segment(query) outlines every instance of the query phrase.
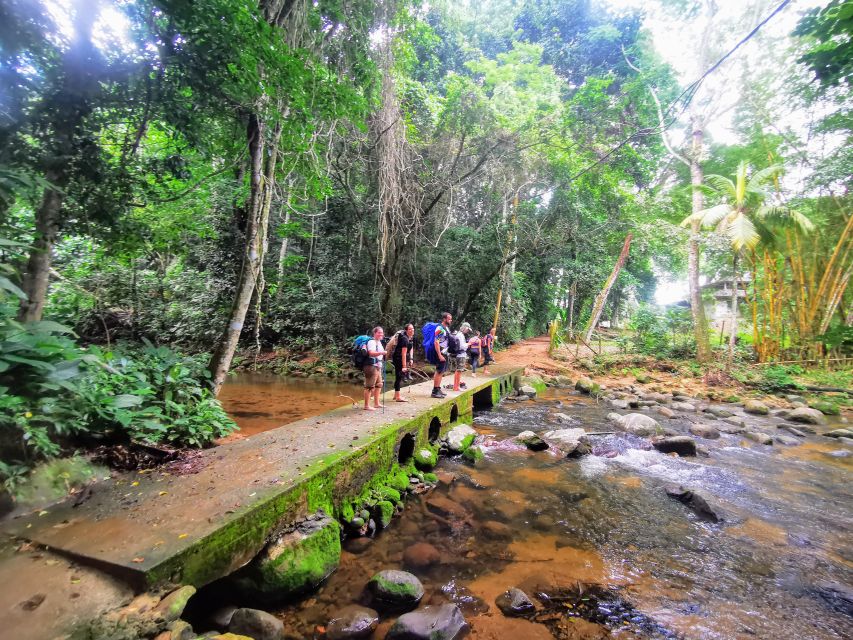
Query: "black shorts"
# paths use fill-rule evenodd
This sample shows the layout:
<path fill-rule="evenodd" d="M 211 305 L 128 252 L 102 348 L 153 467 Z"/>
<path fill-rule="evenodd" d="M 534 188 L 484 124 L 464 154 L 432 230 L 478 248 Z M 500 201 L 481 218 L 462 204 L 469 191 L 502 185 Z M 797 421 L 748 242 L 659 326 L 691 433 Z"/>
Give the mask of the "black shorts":
<path fill-rule="evenodd" d="M 446 371 L 448 366 L 448 361 L 446 357 L 443 361 L 439 360 L 435 366 L 436 368 L 436 373 L 438 373 L 442 374 Z"/>

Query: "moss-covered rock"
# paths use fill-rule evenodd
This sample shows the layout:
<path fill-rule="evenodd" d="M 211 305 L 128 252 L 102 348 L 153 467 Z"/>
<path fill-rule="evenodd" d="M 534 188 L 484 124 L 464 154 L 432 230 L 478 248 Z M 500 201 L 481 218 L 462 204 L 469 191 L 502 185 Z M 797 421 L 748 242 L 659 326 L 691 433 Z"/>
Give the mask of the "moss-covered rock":
<path fill-rule="evenodd" d="M 814 401 L 809 404 L 810 407 L 819 411 L 825 415 L 839 415 L 840 411 L 839 407 L 832 403 L 824 400 L 817 400 L 819 401 Z"/>
<path fill-rule="evenodd" d="M 434 484 L 438 482 L 438 476 L 434 473 L 429 472 L 431 473 L 425 473 L 424 476 L 424 481 L 428 483 Z"/>
<path fill-rule="evenodd" d="M 394 504 L 386 500 L 382 500 L 377 502 L 374 508 L 373 518 L 379 527 L 383 529 L 390 525 L 392 519 L 395 511 L 395 507 Z"/>
<path fill-rule="evenodd" d="M 397 489 L 387 486 L 383 486 L 376 490 L 376 494 L 380 500 L 385 500 L 397 505 L 402 502 L 401 494 Z"/>
<path fill-rule="evenodd" d="M 601 389 L 600 385 L 589 378 L 583 377 L 578 380 L 575 385 L 576 390 L 589 395 L 595 395 L 599 393 Z"/>
<path fill-rule="evenodd" d="M 398 468 L 388 475 L 387 485 L 395 489 L 400 492 L 405 492 L 409 487 L 409 474 L 404 470 L 398 467 Z"/>
<path fill-rule="evenodd" d="M 541 377 L 537 376 L 523 376 L 518 383 L 518 389 L 523 391 L 523 387 L 528 386 L 532 388 L 535 392 L 533 395 L 528 392 L 524 392 L 531 397 L 544 392 L 547 388 L 547 385 Z"/>
<path fill-rule="evenodd" d="M 186 585 L 172 592 L 162 599 L 155 609 L 155 614 L 159 617 L 163 618 L 166 622 L 172 622 L 178 620 L 181 616 L 189 600 L 196 592 L 196 588 L 191 585 Z"/>
<path fill-rule="evenodd" d="M 473 463 L 476 463 L 484 458 L 484 454 L 480 446 L 471 446 L 463 451 L 462 456 L 467 460 Z"/>
<path fill-rule="evenodd" d="M 368 583 L 367 588 L 377 608 L 388 610 L 409 610 L 417 606 L 424 594 L 423 586 L 416 576 L 408 572 L 396 570 L 385 570 L 374 575 Z"/>
<path fill-rule="evenodd" d="M 433 469 L 437 463 L 437 456 L 436 452 L 428 448 L 421 448 L 416 451 L 414 457 L 414 461 L 417 468 L 426 471 Z"/>
<path fill-rule="evenodd" d="M 448 448 L 451 453 L 458 454 L 463 452 L 472 445 L 477 434 L 476 430 L 468 425 L 460 425 L 450 430 L 446 437 Z"/>
<path fill-rule="evenodd" d="M 246 594 L 266 602 L 280 600 L 307 592 L 317 587 L 339 566 L 341 549 L 339 524 L 321 510 L 314 516 L 300 523 L 274 540 L 243 570 L 235 578 L 236 585 Z"/>

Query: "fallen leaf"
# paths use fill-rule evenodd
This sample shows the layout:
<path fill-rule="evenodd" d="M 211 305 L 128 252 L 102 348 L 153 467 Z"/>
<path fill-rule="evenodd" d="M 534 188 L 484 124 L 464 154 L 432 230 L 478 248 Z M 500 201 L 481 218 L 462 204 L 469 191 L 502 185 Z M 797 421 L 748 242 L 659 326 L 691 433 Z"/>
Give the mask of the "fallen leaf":
<path fill-rule="evenodd" d="M 178 538 L 181 539 L 188 537 L 188 535 L 187 533 L 183 533 L 179 535 Z"/>
<path fill-rule="evenodd" d="M 166 491 L 160 491 L 159 494 L 159 496 L 167 495 L 169 493 Z"/>
<path fill-rule="evenodd" d="M 137 558 L 133 558 L 132 561 L 134 563 L 140 563 L 144 562 L 144 557 L 135 557 Z"/>
<path fill-rule="evenodd" d="M 39 517 L 43 516 L 48 515 L 49 512 L 45 510 L 43 510 L 38 513 Z"/>
<path fill-rule="evenodd" d="M 131 486 L 134 487 L 139 485 L 139 482 L 137 481 L 135 481 L 131 483 Z"/>

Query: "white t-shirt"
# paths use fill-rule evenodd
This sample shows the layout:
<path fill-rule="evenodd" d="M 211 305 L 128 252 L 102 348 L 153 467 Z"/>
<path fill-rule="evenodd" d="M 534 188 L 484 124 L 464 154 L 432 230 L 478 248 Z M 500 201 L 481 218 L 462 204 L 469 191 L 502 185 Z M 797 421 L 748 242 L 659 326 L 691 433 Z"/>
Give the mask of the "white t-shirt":
<path fill-rule="evenodd" d="M 384 348 L 381 342 L 373 339 L 368 341 L 367 346 L 368 353 L 373 352 L 380 352 L 384 353 Z M 380 355 L 381 356 L 371 356 L 376 364 L 380 364 L 382 361 L 384 356 Z"/>

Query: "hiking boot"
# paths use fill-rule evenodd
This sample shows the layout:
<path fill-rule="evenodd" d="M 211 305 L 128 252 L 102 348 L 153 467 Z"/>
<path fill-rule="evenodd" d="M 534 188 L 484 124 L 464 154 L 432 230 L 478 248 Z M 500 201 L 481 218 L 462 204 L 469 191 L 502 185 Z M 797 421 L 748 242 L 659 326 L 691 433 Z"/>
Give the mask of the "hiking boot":
<path fill-rule="evenodd" d="M 431 397 L 441 399 L 446 398 L 446 394 L 440 389 L 433 389 L 432 394 L 431 392 Z"/>
<path fill-rule="evenodd" d="M 466 383 L 462 382 L 460 384 L 460 389 L 467 389 L 467 387 Z"/>

